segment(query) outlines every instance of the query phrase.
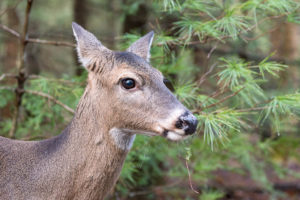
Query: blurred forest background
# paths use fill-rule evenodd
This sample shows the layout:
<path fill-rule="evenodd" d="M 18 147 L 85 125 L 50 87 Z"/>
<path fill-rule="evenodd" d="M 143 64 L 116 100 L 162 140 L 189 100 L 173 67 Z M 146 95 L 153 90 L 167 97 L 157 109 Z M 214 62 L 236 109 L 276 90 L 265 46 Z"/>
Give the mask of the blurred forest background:
<path fill-rule="evenodd" d="M 119 181 L 108 199 L 199 199 L 204 200 L 227 199 L 300 199 L 300 94 L 298 93 L 300 81 L 300 2 L 296 0 L 146 0 L 53 0 L 49 1 L 35 0 L 0 0 L 0 135 L 25 140 L 36 140 L 48 138 L 60 133 L 72 118 L 74 110 L 84 89 L 87 74 L 78 62 L 75 53 L 75 45 L 70 22 L 75 21 L 97 36 L 104 45 L 115 50 L 125 50 L 131 42 L 151 30 L 155 31 L 151 62 L 153 66 L 159 69 L 172 82 L 176 96 L 197 115 L 200 123 L 197 134 L 188 140 L 175 144 L 158 137 L 137 136 L 134 146 L 128 156 Z"/>

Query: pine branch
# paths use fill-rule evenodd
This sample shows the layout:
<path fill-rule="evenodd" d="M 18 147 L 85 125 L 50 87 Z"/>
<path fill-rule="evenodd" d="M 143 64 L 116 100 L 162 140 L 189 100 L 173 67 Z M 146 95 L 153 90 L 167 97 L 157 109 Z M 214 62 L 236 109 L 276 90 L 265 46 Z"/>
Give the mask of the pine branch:
<path fill-rule="evenodd" d="M 228 35 L 218 38 L 206 36 L 205 39 L 201 40 L 191 41 L 187 42 L 186 40 L 189 38 L 190 38 L 188 35 L 184 35 L 181 37 L 176 39 L 176 41 L 164 42 L 160 42 L 155 44 L 158 46 L 163 46 L 167 44 L 172 45 L 192 45 L 205 44 L 216 40 L 221 41 L 225 39 L 232 38 L 232 36 L 230 35 Z M 259 25 L 266 21 L 276 19 L 278 19 L 286 16 L 291 13 L 288 13 L 287 12 L 276 16 L 272 16 L 266 17 L 262 19 L 247 29 L 245 30 L 248 32 L 252 31 L 254 29 Z M 195 37 L 197 37 L 196 32 L 194 31 L 191 35 L 191 37 Z M 241 29 L 237 34 L 237 36 L 240 36 L 243 32 Z"/>
<path fill-rule="evenodd" d="M 236 96 L 239 92 L 245 88 L 246 87 L 243 87 L 241 88 L 235 92 L 230 95 L 227 96 L 223 98 L 219 101 L 215 103 L 209 105 L 203 108 L 203 110 L 206 109 L 210 108 L 222 103 L 232 97 Z"/>

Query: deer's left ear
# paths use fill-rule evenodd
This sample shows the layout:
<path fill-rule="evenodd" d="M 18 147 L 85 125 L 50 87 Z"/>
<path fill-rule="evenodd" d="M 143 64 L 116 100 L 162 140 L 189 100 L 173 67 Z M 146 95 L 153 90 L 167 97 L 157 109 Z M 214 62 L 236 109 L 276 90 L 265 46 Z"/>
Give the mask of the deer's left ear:
<path fill-rule="evenodd" d="M 154 32 L 152 31 L 150 32 L 133 43 L 127 50 L 129 52 L 131 52 L 143 58 L 148 62 L 149 62 L 150 58 L 150 50 L 154 35 Z"/>

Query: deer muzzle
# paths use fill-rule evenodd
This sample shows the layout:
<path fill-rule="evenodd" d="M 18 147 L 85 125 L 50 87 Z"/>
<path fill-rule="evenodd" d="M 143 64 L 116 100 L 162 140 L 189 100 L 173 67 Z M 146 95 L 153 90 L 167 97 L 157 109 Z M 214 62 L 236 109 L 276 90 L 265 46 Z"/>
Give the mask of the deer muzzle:
<path fill-rule="evenodd" d="M 160 128 L 161 126 L 162 130 L 161 134 L 166 138 L 173 141 L 177 141 L 182 140 L 195 133 L 197 128 L 198 122 L 197 118 L 189 111 L 185 109 L 186 110 L 179 109 L 172 113 L 170 118 L 162 123 L 161 122 Z"/>
<path fill-rule="evenodd" d="M 195 133 L 197 127 L 198 121 L 196 117 L 192 114 L 188 112 L 185 112 L 184 114 L 180 116 L 178 120 L 176 121 L 175 126 L 176 128 L 181 129 L 184 131 L 185 135 L 190 135 L 194 133 Z"/>

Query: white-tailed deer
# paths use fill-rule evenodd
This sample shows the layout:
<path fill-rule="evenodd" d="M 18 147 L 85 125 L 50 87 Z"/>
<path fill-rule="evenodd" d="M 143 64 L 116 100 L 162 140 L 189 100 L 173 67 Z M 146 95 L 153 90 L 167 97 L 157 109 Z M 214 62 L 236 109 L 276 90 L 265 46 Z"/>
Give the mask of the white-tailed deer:
<path fill-rule="evenodd" d="M 79 58 L 84 67 L 88 70 L 88 83 L 84 93 L 80 100 L 74 117 L 67 128 L 59 135 L 50 139 L 39 141 L 18 141 L 0 137 L 0 200 L 20 200 L 47 199 L 55 200 L 75 199 L 84 200 L 103 199 L 115 184 L 118 178 L 126 156 L 132 145 L 136 134 L 159 135 L 172 140 L 180 140 L 195 132 L 197 120 L 175 97 L 164 84 L 162 74 L 149 65 L 150 49 L 154 33 L 149 33 L 135 42 L 124 52 L 115 52 L 108 49 L 99 42 L 96 37 L 75 23 L 73 23 L 73 30 L 77 43 L 77 49 Z"/>

